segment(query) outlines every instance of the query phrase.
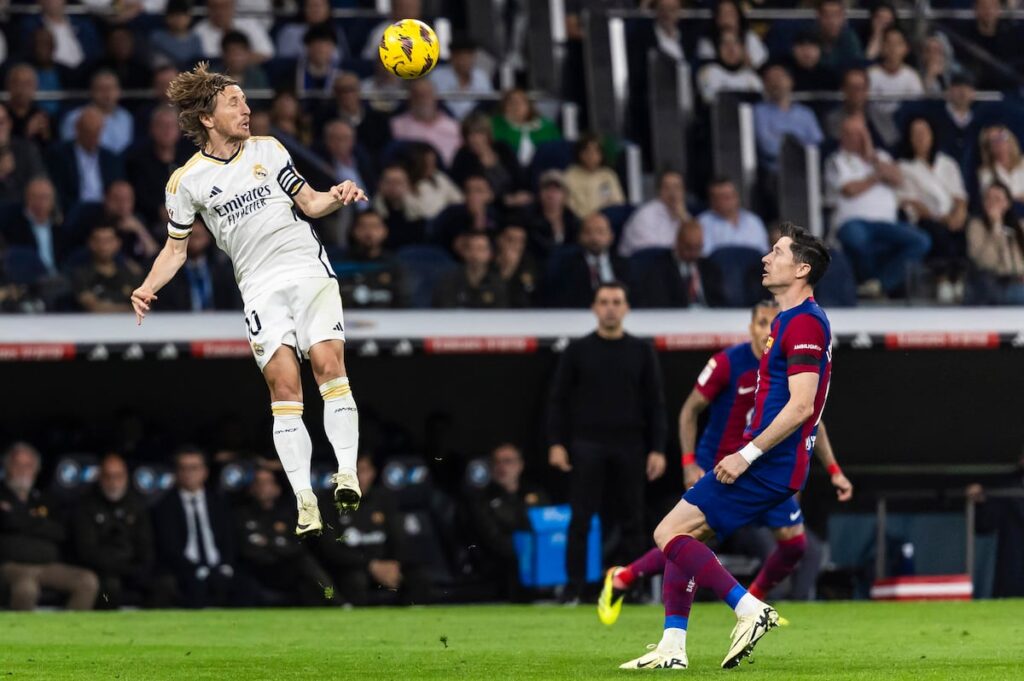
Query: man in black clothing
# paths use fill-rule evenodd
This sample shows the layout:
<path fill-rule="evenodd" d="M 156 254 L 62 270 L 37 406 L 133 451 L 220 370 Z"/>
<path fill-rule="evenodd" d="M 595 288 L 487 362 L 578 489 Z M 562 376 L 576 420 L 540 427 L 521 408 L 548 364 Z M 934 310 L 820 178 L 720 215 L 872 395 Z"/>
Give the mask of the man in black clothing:
<path fill-rule="evenodd" d="M 409 306 L 409 294 L 403 265 L 389 252 L 383 248 L 388 236 L 388 228 L 379 214 L 371 210 L 357 214 L 350 231 L 351 248 L 349 260 L 338 270 L 338 280 L 344 306 L 349 309 L 356 308 L 402 308 Z"/>
<path fill-rule="evenodd" d="M 502 309 L 508 307 L 507 289 L 504 281 L 493 266 L 493 250 L 491 242 L 487 234 L 480 232 L 470 232 L 457 237 L 455 247 L 463 259 L 463 267 L 445 274 L 438 282 L 434 292 L 433 307 L 440 308 Z"/>
<path fill-rule="evenodd" d="M 493 579 L 501 595 L 515 601 L 522 599 L 522 588 L 519 582 L 518 560 L 513 541 L 513 534 L 518 531 L 528 531 L 532 528 L 526 510 L 531 507 L 547 505 L 549 501 L 546 493 L 537 486 L 522 482 L 521 478 L 524 466 L 521 452 L 516 446 L 507 443 L 498 446 L 491 454 L 490 469 L 491 480 L 473 502 L 473 522 L 480 551 L 481 571 Z"/>
<path fill-rule="evenodd" d="M 821 45 L 819 37 L 815 32 L 808 30 L 798 34 L 793 41 L 790 58 L 786 61 L 794 82 L 793 92 L 818 91 L 833 91 L 839 88 L 839 77 L 835 70 L 821 63 Z"/>
<path fill-rule="evenodd" d="M 982 533 L 996 533 L 997 544 L 993 590 L 993 597 L 1024 597 L 1024 496 L 999 496 L 987 497 L 984 489 L 979 483 L 967 487 L 966 494 L 977 503 L 976 531 Z M 1017 462 L 1017 469 L 1003 490 L 1024 493 L 1024 456 Z"/>
<path fill-rule="evenodd" d="M 676 236 L 675 247 L 658 254 L 640 271 L 634 273 L 634 283 L 633 297 L 638 308 L 650 308 L 707 307 L 722 305 L 721 276 L 714 264 L 701 256 L 703 245 L 703 235 L 700 223 L 692 219 L 682 222 Z"/>
<path fill-rule="evenodd" d="M 113 225 L 99 224 L 92 228 L 87 243 L 90 256 L 89 262 L 74 269 L 71 274 L 72 288 L 76 301 L 84 311 L 96 313 L 126 312 L 132 309 L 129 300 L 133 289 L 139 285 L 143 276 L 137 264 L 130 260 L 117 257 L 122 248 L 122 242 Z"/>
<path fill-rule="evenodd" d="M 333 585 L 328 575 L 309 551 L 293 533 L 295 511 L 280 503 L 281 486 L 273 471 L 259 467 L 255 472 L 249 491 L 249 500 L 235 512 L 239 552 L 239 567 L 246 577 L 254 581 L 256 601 L 261 605 L 325 605 L 333 601 Z"/>
<path fill-rule="evenodd" d="M 971 157 L 970 151 L 977 148 L 978 140 L 982 125 L 981 107 L 976 102 L 975 82 L 973 76 L 966 72 L 956 72 L 951 78 L 950 84 L 946 91 L 944 103 L 937 103 L 940 108 L 933 120 L 934 132 L 938 148 L 948 153 L 961 164 L 961 169 L 966 176 L 968 172 L 974 173 L 976 169 L 966 167 L 967 159 Z"/>
<path fill-rule="evenodd" d="M 545 283 L 551 292 L 549 296 L 554 307 L 581 308 L 591 305 L 597 288 L 604 284 L 627 279 L 628 269 L 626 261 L 610 250 L 615 239 L 608 218 L 601 213 L 593 213 L 584 219 L 578 237 L 580 252 L 566 259 L 559 271 L 549 272 L 552 280 Z"/>
<path fill-rule="evenodd" d="M 342 601 L 355 605 L 398 602 L 410 604 L 424 602 L 426 584 L 422 571 L 404 559 L 402 543 L 403 538 L 400 512 L 387 490 L 374 486 L 377 470 L 370 455 L 362 453 L 357 460 L 357 474 L 363 495 L 358 513 L 340 515 L 332 503 L 325 503 L 322 508 L 327 529 L 321 536 L 318 543 L 320 554 L 325 566 L 334 578 Z"/>
<path fill-rule="evenodd" d="M 97 572 L 103 597 L 97 605 L 102 608 L 119 608 L 124 603 L 166 605 L 166 590 L 160 594 L 154 593 L 152 570 L 154 559 L 154 541 L 148 510 L 140 497 L 130 489 L 128 468 L 123 458 L 117 454 L 109 454 L 101 461 L 98 484 L 79 501 L 73 525 L 77 557 L 84 565 Z"/>
<path fill-rule="evenodd" d="M 39 453 L 29 444 L 21 442 L 12 445 L 3 456 L 4 477 L 0 487 L 0 579 L 9 589 L 11 610 L 30 610 L 36 608 L 43 587 L 68 594 L 67 608 L 75 610 L 93 609 L 98 589 L 98 579 L 92 571 L 60 563 L 60 546 L 66 538 L 65 527 L 54 504 L 35 485 L 41 463 Z"/>
<path fill-rule="evenodd" d="M 595 294 L 592 309 L 599 323 L 596 331 L 569 344 L 559 362 L 551 394 L 549 414 L 549 464 L 570 474 L 570 501 L 573 516 L 569 527 L 566 568 L 570 584 L 566 596 L 570 600 L 580 597 L 586 574 L 587 536 L 593 514 L 601 509 L 605 483 L 614 483 L 615 504 L 621 527 L 620 552 L 643 551 L 647 541 L 643 518 L 645 480 L 655 480 L 663 474 L 666 466 L 664 451 L 667 428 L 659 362 L 652 345 L 624 332 L 623 321 L 629 309 L 625 287 L 618 283 L 602 284 Z"/>
<path fill-rule="evenodd" d="M 955 47 L 956 56 L 963 68 L 977 76 L 979 87 L 984 90 L 1015 90 L 1019 84 L 1013 74 L 1019 59 L 1019 44 L 1020 36 L 1009 21 L 1002 21 L 1002 0 L 975 0 L 974 5 L 975 20 L 965 29 L 957 33 L 969 43 L 971 48 L 958 43 Z M 987 54 L 996 65 L 1002 65 L 1002 70 L 987 60 L 979 58 L 975 51 L 979 49 Z"/>

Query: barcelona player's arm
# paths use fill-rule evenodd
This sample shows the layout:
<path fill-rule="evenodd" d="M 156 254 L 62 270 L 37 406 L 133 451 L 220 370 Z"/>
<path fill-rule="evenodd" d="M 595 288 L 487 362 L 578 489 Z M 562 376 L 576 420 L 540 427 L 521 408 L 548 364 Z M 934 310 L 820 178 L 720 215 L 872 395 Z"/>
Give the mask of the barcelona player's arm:
<path fill-rule="evenodd" d="M 853 485 L 843 473 L 837 461 L 829 438 L 826 430 L 824 421 L 819 421 L 814 450 L 815 455 L 826 469 L 830 477 L 831 483 L 836 490 L 837 497 L 840 502 L 849 501 L 853 495 Z"/>
<path fill-rule="evenodd" d="M 679 435 L 682 454 L 682 466 L 684 482 L 684 489 L 690 489 L 706 472 L 697 464 L 695 451 L 697 438 L 698 419 L 700 414 L 707 409 L 711 402 L 695 387 L 685 401 L 680 411 L 679 420 Z"/>

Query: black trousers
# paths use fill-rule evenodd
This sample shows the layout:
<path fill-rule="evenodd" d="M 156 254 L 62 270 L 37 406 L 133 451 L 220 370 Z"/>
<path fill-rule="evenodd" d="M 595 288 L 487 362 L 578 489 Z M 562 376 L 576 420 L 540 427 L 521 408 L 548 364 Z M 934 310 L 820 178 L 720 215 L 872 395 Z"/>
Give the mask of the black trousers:
<path fill-rule="evenodd" d="M 631 560 L 641 555 L 649 543 L 643 525 L 646 476 L 646 453 L 643 443 L 628 445 L 574 441 L 570 448 L 570 460 L 573 468 L 570 474 L 570 503 L 572 510 L 572 519 L 569 525 L 566 565 L 570 591 L 580 592 L 586 580 L 587 537 L 592 516 L 607 507 L 611 512 L 602 518 L 602 531 L 606 537 L 612 520 L 617 521 L 621 537 L 618 554 Z M 614 496 L 607 505 L 602 503 L 606 483 Z"/>

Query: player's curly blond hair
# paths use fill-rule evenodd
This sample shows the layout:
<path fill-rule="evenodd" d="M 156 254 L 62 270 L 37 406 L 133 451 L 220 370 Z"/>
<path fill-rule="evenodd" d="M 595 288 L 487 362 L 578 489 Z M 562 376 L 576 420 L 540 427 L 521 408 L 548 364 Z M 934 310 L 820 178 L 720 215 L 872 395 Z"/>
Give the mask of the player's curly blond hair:
<path fill-rule="evenodd" d="M 203 148 L 209 140 L 208 131 L 199 118 L 204 115 L 212 115 L 215 107 L 217 95 L 230 85 L 238 85 L 235 80 L 226 75 L 209 71 L 209 62 L 201 61 L 190 71 L 180 73 L 171 81 L 166 93 L 170 101 L 178 110 L 179 125 L 183 133 L 199 147 Z"/>

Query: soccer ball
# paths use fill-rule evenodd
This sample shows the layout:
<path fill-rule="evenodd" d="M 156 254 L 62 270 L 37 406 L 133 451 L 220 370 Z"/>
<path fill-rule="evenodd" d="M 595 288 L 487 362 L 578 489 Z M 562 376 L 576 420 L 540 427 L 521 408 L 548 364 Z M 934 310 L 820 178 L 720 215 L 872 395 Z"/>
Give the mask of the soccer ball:
<path fill-rule="evenodd" d="M 399 77 L 405 79 L 418 79 L 429 73 L 439 61 L 439 41 L 434 31 L 428 24 L 412 19 L 404 19 L 388 26 L 379 45 L 379 57 L 385 67 Z"/>

